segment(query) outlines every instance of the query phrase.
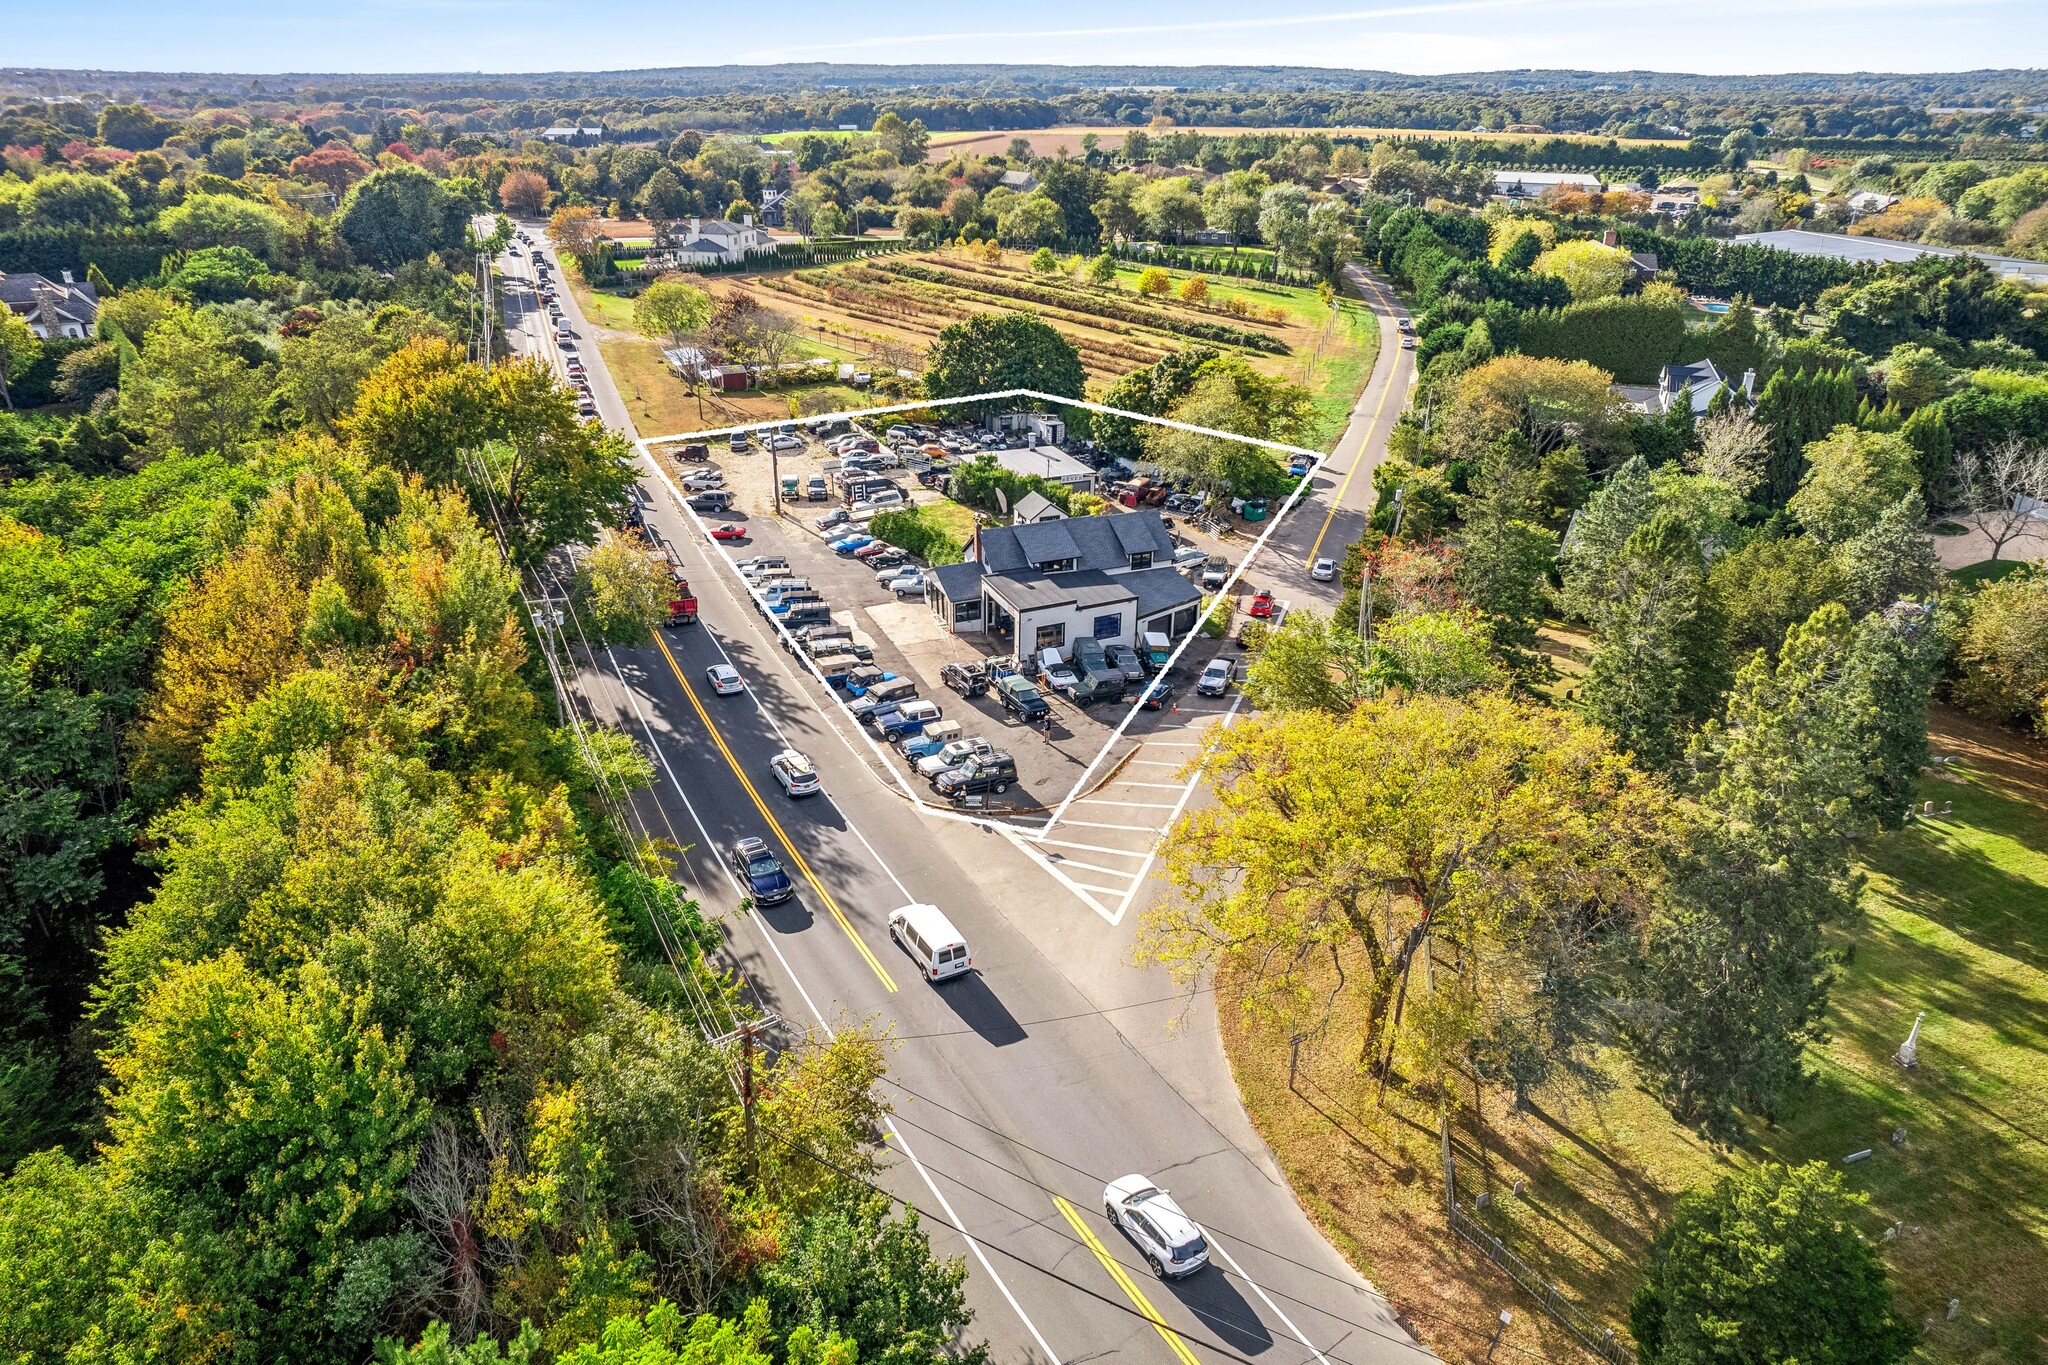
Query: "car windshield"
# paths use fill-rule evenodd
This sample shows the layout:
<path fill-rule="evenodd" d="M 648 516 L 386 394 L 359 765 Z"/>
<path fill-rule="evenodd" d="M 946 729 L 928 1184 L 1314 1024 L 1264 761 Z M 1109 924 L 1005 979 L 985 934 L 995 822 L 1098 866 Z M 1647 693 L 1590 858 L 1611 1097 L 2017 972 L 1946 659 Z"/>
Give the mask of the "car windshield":
<path fill-rule="evenodd" d="M 782 870 L 777 862 L 772 856 L 765 854 L 757 854 L 749 857 L 746 866 L 747 874 L 751 877 L 770 877 L 780 874 Z"/>

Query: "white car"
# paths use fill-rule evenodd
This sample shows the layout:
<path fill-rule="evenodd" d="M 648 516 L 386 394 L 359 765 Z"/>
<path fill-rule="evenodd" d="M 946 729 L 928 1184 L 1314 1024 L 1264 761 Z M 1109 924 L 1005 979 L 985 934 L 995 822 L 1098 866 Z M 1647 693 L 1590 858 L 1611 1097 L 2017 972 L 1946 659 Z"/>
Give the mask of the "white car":
<path fill-rule="evenodd" d="M 1311 569 L 1311 577 L 1314 581 L 1323 582 L 1329 582 L 1335 579 L 1337 572 L 1337 565 L 1334 560 L 1327 558 L 1319 558 L 1314 563 Z"/>
<path fill-rule="evenodd" d="M 993 746 L 984 738 L 974 737 L 949 742 L 937 753 L 928 755 L 916 761 L 916 771 L 922 776 L 933 777 L 951 768 L 960 766 L 970 757 L 980 754 L 993 753 Z"/>
<path fill-rule="evenodd" d="M 1234 669 L 1231 661 L 1223 658 L 1212 659 L 1199 676 L 1196 685 L 1197 694 L 1218 698 L 1224 695 L 1234 676 Z"/>
<path fill-rule="evenodd" d="M 704 468 L 691 471 L 680 480 L 681 487 L 693 492 L 723 487 L 725 480 L 723 474 L 715 469 Z"/>
<path fill-rule="evenodd" d="M 798 750 L 786 749 L 775 755 L 770 761 L 770 767 L 788 797 L 794 798 L 817 794 L 822 790 L 818 775 L 810 760 Z"/>
<path fill-rule="evenodd" d="M 765 448 L 778 451 L 787 450 L 801 450 L 804 446 L 804 442 L 798 437 L 791 435 L 776 435 L 764 439 L 762 443 Z"/>
<path fill-rule="evenodd" d="M 922 571 L 913 565 L 904 564 L 878 570 L 874 577 L 878 585 L 887 586 L 892 584 L 895 580 L 907 577 L 922 580 Z"/>
<path fill-rule="evenodd" d="M 906 574 L 890 581 L 888 585 L 893 593 L 899 598 L 920 595 L 925 591 L 925 576 L 921 570 L 913 574 Z"/>
<path fill-rule="evenodd" d="M 721 664 L 710 666 L 707 671 L 707 677 L 714 692 L 718 695 L 729 695 L 743 692 L 745 688 L 744 682 L 736 669 L 728 665 Z"/>
<path fill-rule="evenodd" d="M 1104 1191 L 1104 1214 L 1136 1244 L 1155 1273 L 1163 1279 L 1186 1277 L 1208 1264 L 1208 1249 L 1202 1229 L 1180 1209 L 1170 1195 L 1144 1176 L 1133 1173 L 1110 1183 Z"/>

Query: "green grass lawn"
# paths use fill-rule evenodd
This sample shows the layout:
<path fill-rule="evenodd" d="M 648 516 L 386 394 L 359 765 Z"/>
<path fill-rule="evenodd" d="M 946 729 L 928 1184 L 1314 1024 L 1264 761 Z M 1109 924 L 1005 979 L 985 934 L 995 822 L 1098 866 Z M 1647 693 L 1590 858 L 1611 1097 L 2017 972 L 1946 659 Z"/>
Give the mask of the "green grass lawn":
<path fill-rule="evenodd" d="M 1999 580 L 2018 572 L 2027 565 L 2022 561 L 2012 560 L 1984 561 L 1953 571 L 1953 576 L 1965 585 L 1974 587 L 1983 583 Z"/>

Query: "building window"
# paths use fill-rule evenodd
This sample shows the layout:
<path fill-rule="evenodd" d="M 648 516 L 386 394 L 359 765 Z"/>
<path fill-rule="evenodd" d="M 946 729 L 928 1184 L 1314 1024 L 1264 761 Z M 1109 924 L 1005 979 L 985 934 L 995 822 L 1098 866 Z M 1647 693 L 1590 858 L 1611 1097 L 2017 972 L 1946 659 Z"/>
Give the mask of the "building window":
<path fill-rule="evenodd" d="M 1145 551 L 1132 553 L 1129 558 L 1129 568 L 1134 571 L 1150 569 L 1153 565 L 1153 552 Z"/>
<path fill-rule="evenodd" d="M 1063 621 L 1039 626 L 1036 631 L 1034 649 L 1038 650 L 1063 648 L 1066 640 L 1066 628 Z"/>
<path fill-rule="evenodd" d="M 1034 568 L 1041 572 L 1049 574 L 1074 571 L 1078 566 L 1078 560 L 1071 558 L 1063 559 L 1036 564 Z"/>
<path fill-rule="evenodd" d="M 954 621 L 956 625 L 980 622 L 982 615 L 982 602 L 978 598 L 956 604 L 954 611 Z"/>
<path fill-rule="evenodd" d="M 1122 618 L 1120 612 L 1096 617 L 1093 622 L 1092 633 L 1095 639 L 1114 639 L 1122 634 Z"/>

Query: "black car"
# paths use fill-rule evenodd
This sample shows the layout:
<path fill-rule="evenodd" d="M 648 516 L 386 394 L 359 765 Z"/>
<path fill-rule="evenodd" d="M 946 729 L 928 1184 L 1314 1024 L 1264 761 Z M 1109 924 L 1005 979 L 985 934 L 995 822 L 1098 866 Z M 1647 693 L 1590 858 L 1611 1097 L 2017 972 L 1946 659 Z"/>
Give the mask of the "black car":
<path fill-rule="evenodd" d="M 689 505 L 694 511 L 702 512 L 723 513 L 729 509 L 731 502 L 731 493 L 721 490 L 711 490 L 699 494 L 689 499 Z"/>
<path fill-rule="evenodd" d="M 1016 780 L 1016 765 L 1011 755 L 1001 752 L 973 755 L 960 767 L 944 771 L 932 779 L 932 786 L 939 795 L 950 798 L 986 793 L 1001 794 Z"/>
<path fill-rule="evenodd" d="M 1047 719 L 1050 715 L 1050 706 L 1032 682 L 1021 674 L 1011 673 L 997 679 L 993 689 L 1005 711 L 1014 714 L 1027 724 Z"/>
<path fill-rule="evenodd" d="M 754 902 L 761 905 L 774 904 L 789 899 L 795 890 L 791 879 L 770 851 L 765 841 L 758 837 L 748 837 L 738 841 L 733 850 L 733 861 Z"/>
<path fill-rule="evenodd" d="M 1147 686 L 1140 699 L 1141 709 L 1156 711 L 1164 708 L 1170 701 L 1175 691 L 1175 685 L 1162 678 L 1156 679 Z"/>

